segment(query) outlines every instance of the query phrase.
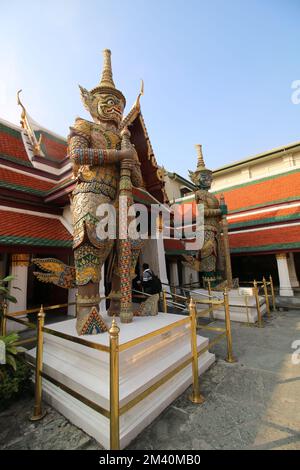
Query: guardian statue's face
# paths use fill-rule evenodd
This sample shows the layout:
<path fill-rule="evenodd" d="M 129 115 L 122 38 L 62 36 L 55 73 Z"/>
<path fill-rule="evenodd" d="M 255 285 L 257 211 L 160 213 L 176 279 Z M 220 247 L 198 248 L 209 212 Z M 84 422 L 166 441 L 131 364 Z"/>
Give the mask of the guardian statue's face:
<path fill-rule="evenodd" d="M 204 170 L 200 172 L 198 182 L 198 186 L 202 189 L 208 190 L 211 188 L 212 180 L 212 172 L 208 170 Z"/>
<path fill-rule="evenodd" d="M 97 94 L 97 109 L 98 117 L 100 121 L 110 121 L 115 123 L 119 127 L 122 119 L 124 108 L 124 104 L 123 100 L 112 94 L 104 94 L 100 93 L 102 94 Z"/>

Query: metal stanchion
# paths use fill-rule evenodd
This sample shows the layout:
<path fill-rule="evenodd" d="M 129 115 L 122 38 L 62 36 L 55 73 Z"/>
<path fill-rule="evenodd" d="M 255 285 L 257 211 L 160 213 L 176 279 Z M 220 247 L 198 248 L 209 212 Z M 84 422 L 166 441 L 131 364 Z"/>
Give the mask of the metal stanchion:
<path fill-rule="evenodd" d="M 120 330 L 114 318 L 113 317 L 111 328 L 109 329 L 110 343 L 110 450 L 119 450 L 120 448 L 119 416 L 119 334 Z"/>
<path fill-rule="evenodd" d="M 43 365 L 43 332 L 45 316 L 43 305 L 41 305 L 40 310 L 37 317 L 38 322 L 37 329 L 37 338 L 36 357 L 35 380 L 35 399 L 34 412 L 30 419 L 32 421 L 36 421 L 40 420 L 45 416 L 46 412 L 42 410 L 42 374 L 41 376 Z"/>
<path fill-rule="evenodd" d="M 171 293 L 172 297 L 174 300 L 175 303 L 176 301 L 176 286 L 171 286 Z"/>
<path fill-rule="evenodd" d="M 247 325 L 250 326 L 249 312 L 249 308 L 248 297 L 250 297 L 246 294 L 244 297 L 246 308 L 247 321 Z"/>
<path fill-rule="evenodd" d="M 265 298 L 266 304 L 267 314 L 269 318 L 270 316 L 270 306 L 269 301 L 268 290 L 266 280 L 264 276 L 263 278 L 263 286 Z"/>
<path fill-rule="evenodd" d="M 210 280 L 206 281 L 208 282 L 208 292 L 210 304 L 209 305 L 209 315 L 211 320 L 213 320 L 213 312 L 212 297 L 211 286 L 211 282 Z"/>
<path fill-rule="evenodd" d="M 2 336 L 6 336 L 7 324 L 7 319 L 6 317 L 8 308 L 8 304 L 4 301 L 2 305 L 3 309 L 2 315 L 1 326 L 1 334 Z"/>
<path fill-rule="evenodd" d="M 166 313 L 167 313 L 167 302 L 166 291 L 164 288 L 162 292 L 163 306 L 163 312 Z"/>
<path fill-rule="evenodd" d="M 197 333 L 196 304 L 191 296 L 189 305 L 189 309 L 191 325 L 191 341 L 192 361 L 193 383 L 193 390 L 191 396 L 189 397 L 192 402 L 196 404 L 201 404 L 205 401 L 204 397 L 200 393 L 199 381 L 198 360 Z"/>
<path fill-rule="evenodd" d="M 75 308 L 76 318 L 78 318 L 78 293 L 79 292 L 75 293 Z"/>
<path fill-rule="evenodd" d="M 260 305 L 257 282 L 255 279 L 253 282 L 253 287 L 256 303 L 257 312 L 258 318 L 258 327 L 261 328 L 263 327 L 262 320 Z"/>
<path fill-rule="evenodd" d="M 227 355 L 226 362 L 233 363 L 237 362 L 236 358 L 233 356 L 232 349 L 232 338 L 231 329 L 230 314 L 229 307 L 228 290 L 226 287 L 224 290 L 224 300 L 225 320 L 226 331 L 227 343 Z"/>
<path fill-rule="evenodd" d="M 272 310 L 275 311 L 277 310 L 276 306 L 276 302 L 274 288 L 272 276 L 270 275 L 269 277 L 271 289 L 272 303 Z"/>

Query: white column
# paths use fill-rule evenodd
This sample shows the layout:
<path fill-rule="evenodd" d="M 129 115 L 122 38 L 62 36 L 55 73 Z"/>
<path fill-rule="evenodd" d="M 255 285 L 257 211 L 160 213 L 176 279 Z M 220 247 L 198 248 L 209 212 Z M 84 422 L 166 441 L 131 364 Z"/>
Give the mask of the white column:
<path fill-rule="evenodd" d="M 77 289 L 75 288 L 73 288 L 68 290 L 68 303 L 75 303 L 76 301 L 76 295 Z M 68 315 L 74 317 L 76 317 L 76 305 L 69 305 L 68 308 Z"/>
<path fill-rule="evenodd" d="M 163 239 L 159 237 L 160 238 L 154 239 L 150 239 L 150 238 L 146 240 L 141 253 L 142 263 L 148 263 L 150 268 L 160 279 L 163 284 L 163 288 L 169 291 L 169 282 L 167 276 L 165 253 Z"/>
<path fill-rule="evenodd" d="M 168 285 L 163 287 L 167 290 L 170 291 L 169 285 L 169 281 L 167 276 L 166 261 L 164 245 L 164 241 L 161 235 L 157 240 L 157 251 L 159 270 L 159 277 L 162 283 Z"/>
<path fill-rule="evenodd" d="M 170 265 L 170 282 L 173 286 L 177 286 L 179 285 L 179 281 L 178 268 L 177 262 L 171 262 Z"/>
<path fill-rule="evenodd" d="M 288 265 L 289 275 L 292 287 L 299 287 L 299 283 L 295 267 L 294 254 L 291 252 L 290 251 L 287 261 L 288 261 Z"/>
<path fill-rule="evenodd" d="M 276 255 L 278 270 L 280 288 L 280 292 L 279 292 L 281 296 L 292 296 L 294 295 L 290 279 L 286 253 L 278 253 L 280 254 L 276 254 Z"/>
<path fill-rule="evenodd" d="M 28 269 L 30 258 L 30 254 L 13 254 L 11 260 L 10 275 L 14 276 L 14 280 L 10 284 L 10 291 L 11 295 L 17 299 L 17 303 L 8 302 L 8 312 L 11 313 L 28 309 L 27 308 L 27 291 Z M 13 321 L 8 321 L 7 326 L 7 331 L 19 331 L 27 328 L 26 327 Z M 26 320 L 26 315 L 23 316 L 18 318 L 25 318 Z M 18 289 L 14 289 L 15 286 Z"/>
<path fill-rule="evenodd" d="M 193 281 L 193 276 L 192 272 L 193 270 L 186 264 L 184 264 L 182 269 L 183 275 L 183 283 L 188 289 L 189 287 L 189 286 Z"/>

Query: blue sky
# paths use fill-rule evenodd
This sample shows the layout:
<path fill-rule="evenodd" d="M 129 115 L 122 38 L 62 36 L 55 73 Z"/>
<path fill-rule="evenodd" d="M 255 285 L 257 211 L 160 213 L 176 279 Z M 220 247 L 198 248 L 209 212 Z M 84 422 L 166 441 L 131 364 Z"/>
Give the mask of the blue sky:
<path fill-rule="evenodd" d="M 98 83 L 102 64 L 102 48 L 111 48 L 115 84 L 127 97 L 127 111 L 134 101 L 139 90 L 141 77 L 145 82 L 145 95 L 142 99 L 142 110 L 158 163 L 187 177 L 187 171 L 195 166 L 196 159 L 194 143 L 202 143 L 207 167 L 214 168 L 274 147 L 300 140 L 300 105 L 291 103 L 292 81 L 300 79 L 299 29 L 300 0 L 94 0 L 26 0 L 1 0 L 0 33 L 0 117 L 18 123 L 20 114 L 15 97 L 17 89 L 23 88 L 22 98 L 31 116 L 45 127 L 65 136 L 77 115 L 89 118 L 81 103 L 77 85 L 92 88 Z"/>

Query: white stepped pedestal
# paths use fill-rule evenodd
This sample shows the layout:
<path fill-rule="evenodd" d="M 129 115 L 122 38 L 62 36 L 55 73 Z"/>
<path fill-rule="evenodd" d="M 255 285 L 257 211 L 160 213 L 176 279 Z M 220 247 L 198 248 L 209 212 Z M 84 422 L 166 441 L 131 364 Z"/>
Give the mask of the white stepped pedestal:
<path fill-rule="evenodd" d="M 191 355 L 191 340 L 189 323 L 159 335 L 120 353 L 120 407 L 126 404 Z M 109 410 L 109 354 L 77 344 L 45 333 L 43 362 L 44 372 L 90 400 Z M 192 383 L 192 367 L 189 365 L 120 417 L 120 445 L 123 449 L 177 397 Z M 92 436 L 107 449 L 109 449 L 110 421 L 48 381 L 43 380 L 44 398 L 55 408 L 76 425 Z M 153 317 L 135 317 L 131 324 L 120 324 L 117 318 L 120 329 L 119 341 L 120 345 L 134 339 L 181 320 L 185 316 L 160 313 Z M 77 337 L 74 319 L 51 325 L 51 329 Z M 203 373 L 215 361 L 215 356 L 207 351 L 199 356 L 199 372 Z M 86 340 L 108 346 L 109 342 L 108 332 L 99 335 L 83 336 Z M 198 336 L 198 350 L 204 349 L 208 344 L 208 339 Z M 27 353 L 32 360 L 35 356 L 35 348 Z M 104 317 L 109 326 L 112 318 Z"/>
<path fill-rule="evenodd" d="M 256 300 L 251 288 L 244 288 L 240 289 L 232 289 L 228 291 L 229 295 L 229 301 L 230 319 L 233 321 L 255 323 L 258 319 L 256 304 Z M 207 290 L 201 289 L 197 289 L 193 291 L 193 296 L 194 300 L 199 300 L 208 299 L 207 294 Z M 225 320 L 224 306 L 220 306 L 219 308 L 214 310 L 213 314 L 215 319 Z M 259 296 L 261 315 L 263 316 L 266 312 L 266 308 L 265 297 Z M 199 312 L 208 308 L 209 304 L 201 304 L 197 303 L 197 311 Z M 223 299 L 223 293 L 219 291 L 212 291 L 212 295 L 216 298 Z M 209 318 L 209 314 L 208 313 L 202 316 Z M 247 303 L 248 305 L 248 317 L 247 314 Z M 247 295 L 247 301 L 246 298 L 246 293 Z"/>

